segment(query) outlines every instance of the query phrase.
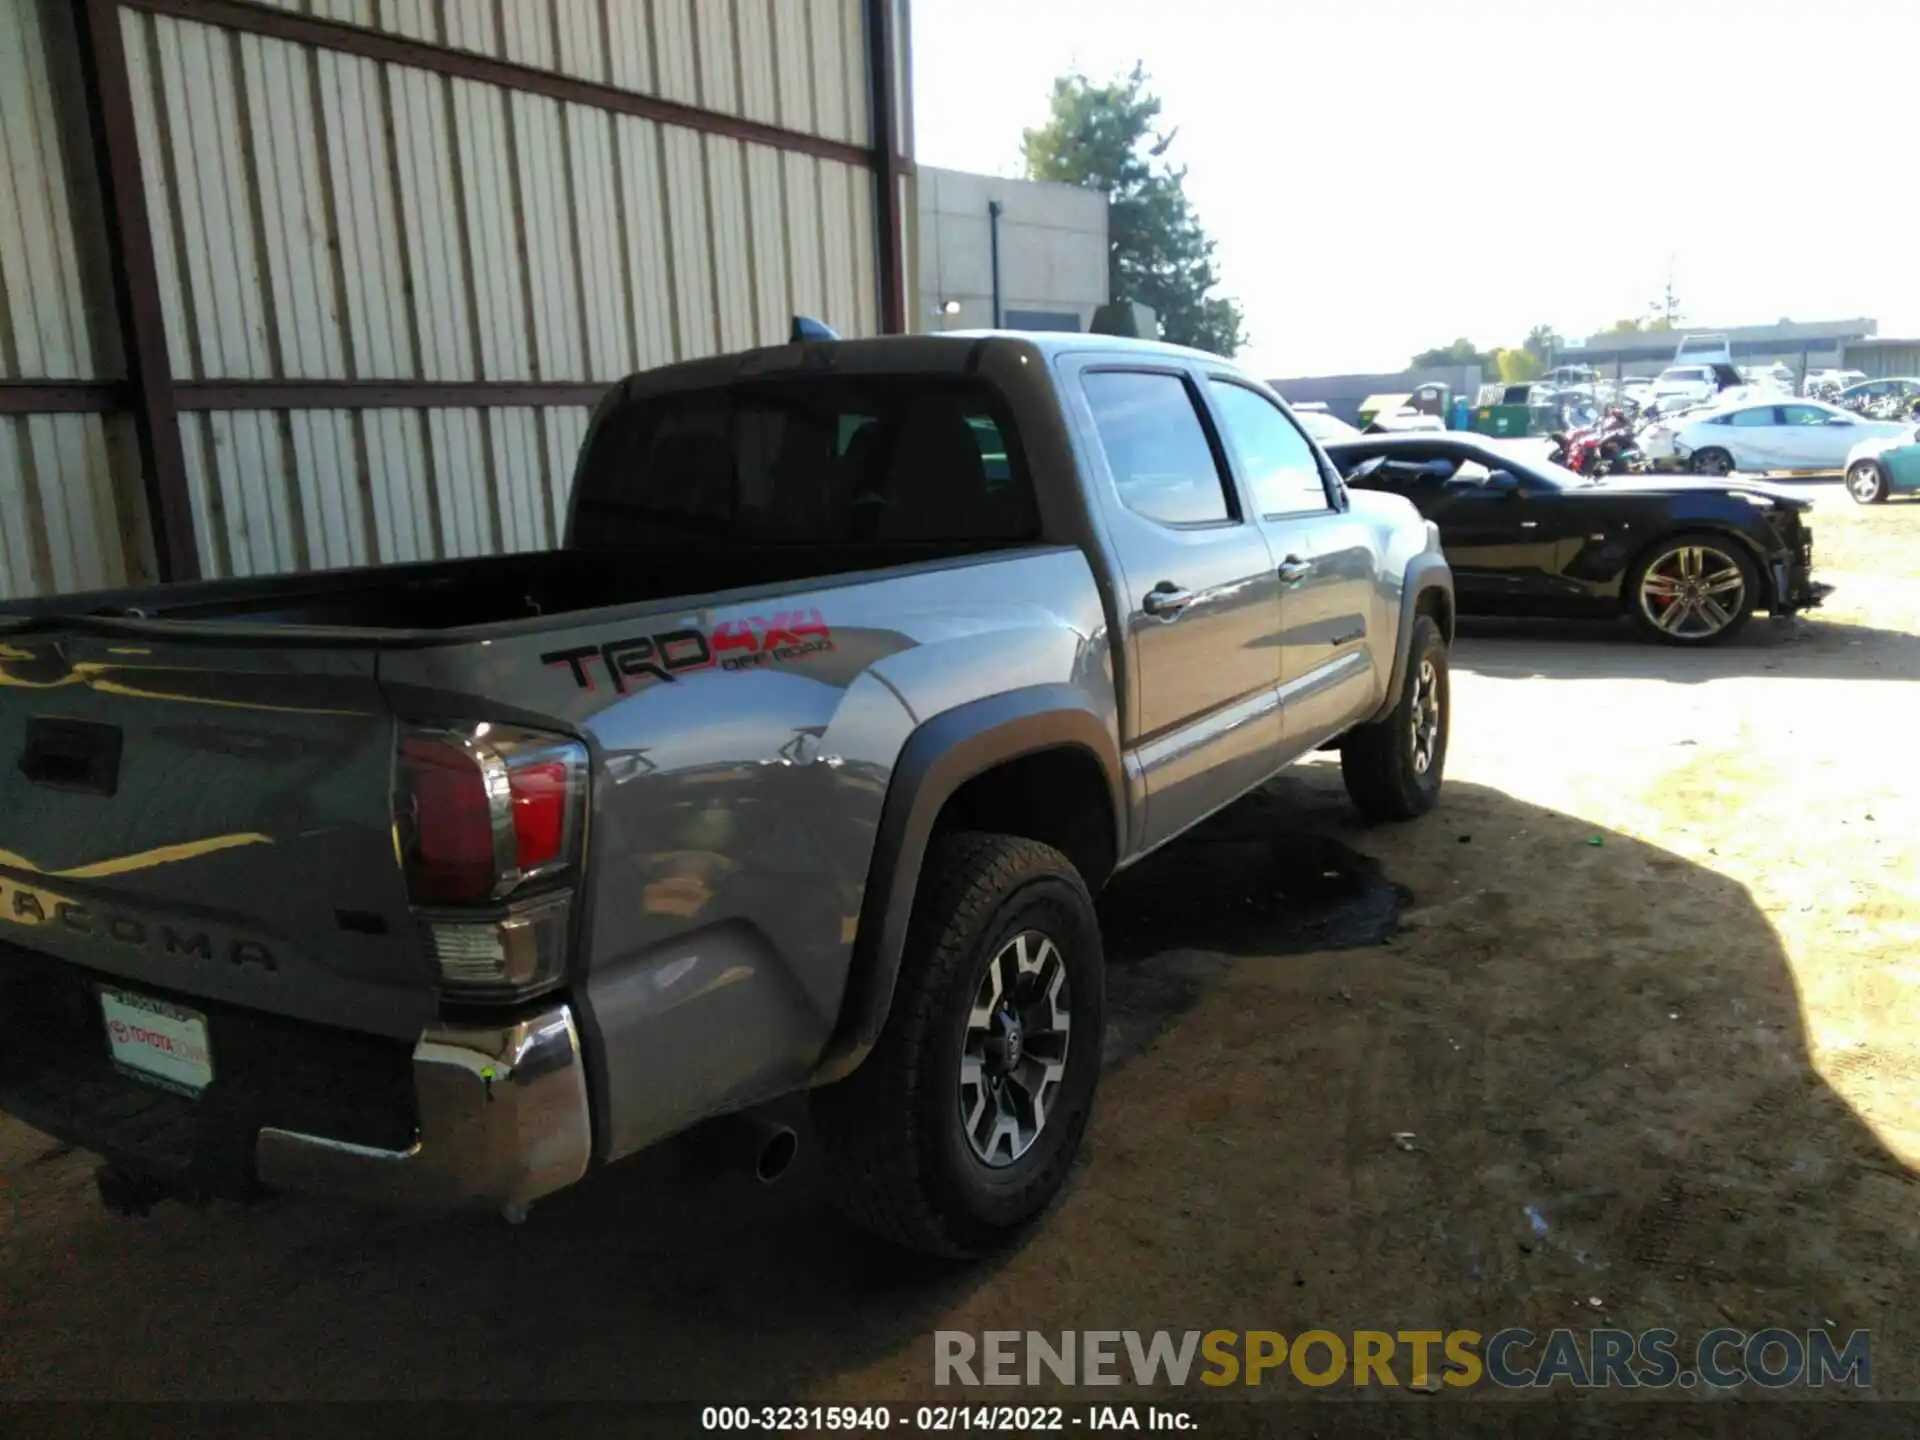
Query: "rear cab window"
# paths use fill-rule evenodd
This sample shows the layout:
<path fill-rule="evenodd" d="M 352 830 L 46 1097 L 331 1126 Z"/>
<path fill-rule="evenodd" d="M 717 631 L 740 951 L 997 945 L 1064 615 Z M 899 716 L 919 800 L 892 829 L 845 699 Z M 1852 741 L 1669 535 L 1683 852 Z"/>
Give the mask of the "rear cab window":
<path fill-rule="evenodd" d="M 746 546 L 1019 543 L 1040 538 L 1038 506 L 1010 416 L 997 395 L 981 382 L 935 376 L 783 378 L 639 398 L 607 416 L 589 442 L 578 484 L 573 542 L 576 548 L 617 549 L 670 545 Z"/>

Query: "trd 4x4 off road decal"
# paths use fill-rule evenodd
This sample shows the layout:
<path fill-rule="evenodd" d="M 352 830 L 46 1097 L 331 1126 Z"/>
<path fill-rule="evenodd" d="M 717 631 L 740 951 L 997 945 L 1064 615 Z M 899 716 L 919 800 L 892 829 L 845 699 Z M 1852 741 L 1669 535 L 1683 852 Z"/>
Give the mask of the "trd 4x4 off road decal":
<path fill-rule="evenodd" d="M 780 611 L 768 618 L 756 616 L 723 622 L 708 633 L 690 627 L 544 654 L 540 658 L 545 666 L 566 665 L 580 689 L 595 689 L 594 661 L 603 665 L 616 693 L 649 679 L 671 682 L 687 671 L 715 668 L 735 670 L 788 661 L 833 649 L 832 633 L 816 607 L 801 611 Z"/>

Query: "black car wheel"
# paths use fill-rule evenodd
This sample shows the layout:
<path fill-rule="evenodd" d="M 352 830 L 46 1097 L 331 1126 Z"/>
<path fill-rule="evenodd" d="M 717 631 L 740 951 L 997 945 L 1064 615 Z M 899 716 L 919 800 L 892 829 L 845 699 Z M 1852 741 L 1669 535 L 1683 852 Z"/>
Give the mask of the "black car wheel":
<path fill-rule="evenodd" d="M 1687 646 L 1711 645 L 1726 640 L 1745 624 L 1759 601 L 1760 572 L 1738 542 L 1725 535 L 1699 532 L 1673 536 L 1656 543 L 1630 573 L 1626 595 L 1634 620 L 1648 634 L 1664 643 Z"/>
<path fill-rule="evenodd" d="M 1694 453 L 1691 459 L 1691 468 L 1694 473 L 1715 476 L 1725 476 L 1734 469 L 1732 458 L 1727 451 L 1714 447 L 1710 447 Z"/>
<path fill-rule="evenodd" d="M 848 1078 L 814 1092 L 811 1102 L 836 1197 L 847 1218 L 885 1240 L 922 1253 L 961 1258 L 991 1253 L 1013 1240 L 1048 1207 L 1064 1186 L 1089 1121 L 1100 1065 L 1104 1024 L 1104 958 L 1092 898 L 1071 861 L 1043 843 L 1002 834 L 954 833 L 931 843 L 888 1018 L 875 1049 Z"/>
<path fill-rule="evenodd" d="M 1889 482 L 1883 467 L 1873 460 L 1860 460 L 1849 469 L 1847 476 L 1847 488 L 1856 502 L 1864 504 L 1884 502 L 1890 494 Z"/>

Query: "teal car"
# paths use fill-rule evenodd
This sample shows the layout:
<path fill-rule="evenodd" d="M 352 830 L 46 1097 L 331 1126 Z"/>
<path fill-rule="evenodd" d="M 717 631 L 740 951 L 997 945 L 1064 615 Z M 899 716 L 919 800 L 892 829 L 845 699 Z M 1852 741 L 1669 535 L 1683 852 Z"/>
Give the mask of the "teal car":
<path fill-rule="evenodd" d="M 1884 502 L 1890 495 L 1920 493 L 1920 427 L 1910 433 L 1871 437 L 1857 444 L 1849 454 L 1845 473 L 1847 486 L 1854 499 L 1862 504 Z"/>

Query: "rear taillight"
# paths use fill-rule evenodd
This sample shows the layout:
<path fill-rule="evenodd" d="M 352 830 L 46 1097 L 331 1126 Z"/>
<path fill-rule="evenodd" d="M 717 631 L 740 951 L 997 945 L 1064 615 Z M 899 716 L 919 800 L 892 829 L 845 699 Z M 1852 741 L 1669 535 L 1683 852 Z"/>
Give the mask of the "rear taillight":
<path fill-rule="evenodd" d="M 571 921 L 571 898 L 579 879 L 587 789 L 588 755 L 584 744 L 567 738 L 508 726 L 477 723 L 469 725 L 403 728 L 399 741 L 397 799 L 398 838 L 409 895 L 447 990 L 468 998 L 516 999 L 551 987 L 562 980 Z"/>

